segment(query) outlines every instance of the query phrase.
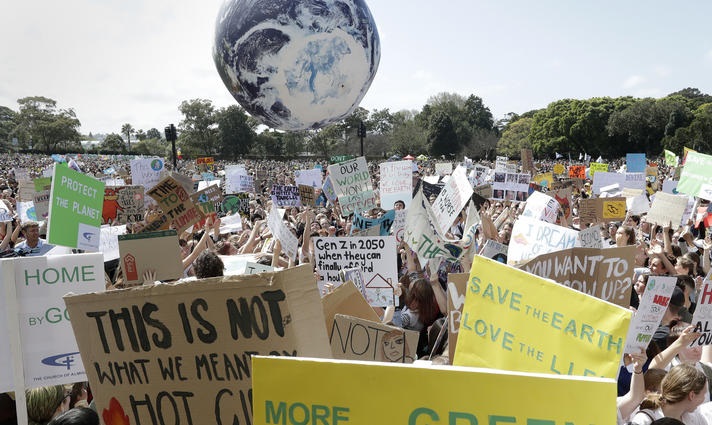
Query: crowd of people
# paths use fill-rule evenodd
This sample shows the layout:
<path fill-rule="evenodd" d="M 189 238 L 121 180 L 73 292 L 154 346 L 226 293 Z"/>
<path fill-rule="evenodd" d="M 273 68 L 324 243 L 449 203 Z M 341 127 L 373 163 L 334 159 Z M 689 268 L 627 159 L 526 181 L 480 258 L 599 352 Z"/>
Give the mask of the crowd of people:
<path fill-rule="evenodd" d="M 691 349 L 688 344 L 699 335 L 691 324 L 698 294 L 710 267 L 711 240 L 702 220 L 694 215 L 686 222 L 657 226 L 647 222 L 645 215 L 628 214 L 622 222 L 611 222 L 600 229 L 606 246 L 637 246 L 635 287 L 631 293 L 630 308 L 636 310 L 650 275 L 677 276 L 677 285 L 661 324 L 646 352 L 625 354 L 618 378 L 618 424 L 712 424 L 712 404 L 709 396 L 712 385 L 712 350 L 707 346 L 702 350 Z M 243 217 L 240 231 L 221 231 L 221 219 L 232 212 L 222 212 L 181 234 L 179 241 L 185 278 L 194 277 L 199 279 L 224 275 L 223 255 L 254 254 L 262 264 L 283 268 L 308 263 L 315 267 L 313 238 L 321 236 L 346 237 L 354 233 L 352 216 L 342 216 L 338 202 L 331 202 L 317 190 L 317 201 L 314 207 L 289 207 L 282 218 L 285 224 L 299 240 L 297 258 L 289 258 L 267 225 L 267 217 L 272 205 L 270 194 L 271 184 L 294 184 L 294 171 L 319 166 L 326 173 L 328 160 L 302 160 L 298 161 L 242 161 L 248 174 L 263 176 L 250 196 L 249 213 Z M 447 311 L 447 273 L 469 271 L 472 258 L 443 262 L 433 274 L 406 243 L 399 243 L 397 259 L 401 308 L 377 311 L 388 323 L 421 333 L 415 358 L 427 358 L 436 363 L 449 364 L 447 345 L 435 342 Z M 13 170 L 21 166 L 34 178 L 41 176 L 58 158 L 19 154 L 0 157 L 0 193 L 14 220 L 0 223 L 0 250 L 3 256 L 46 256 L 54 247 L 46 241 L 46 225 L 35 221 L 20 221 L 16 209 L 18 186 Z M 82 383 L 70 388 L 59 386 L 26 390 L 28 415 L 32 424 L 99 424 L 98 414 L 92 409 L 90 389 Z M 489 199 L 478 208 L 481 223 L 477 232 L 477 247 L 483 247 L 488 239 L 507 245 L 511 240 L 513 227 L 527 201 Z M 130 157 L 79 156 L 70 158 L 83 173 L 101 178 L 107 169 L 129 171 Z M 593 196 L 590 178 L 572 186 L 571 217 L 560 214 L 559 225 L 581 230 L 595 223 L 582 223 L 578 216 L 579 201 Z M 127 287 L 117 260 L 105 263 L 107 290 Z M 413 173 L 413 186 L 417 191 L 422 177 L 435 175 L 435 160 L 418 161 Z M 450 229 L 445 229 L 446 237 L 456 241 L 464 236 L 465 208 Z M 12 414 L 3 415 L 13 404 L 9 393 L 0 396 L 0 425 L 15 423 Z M 659 162 L 654 186 L 660 188 L 666 179 L 672 179 L 675 169 Z M 160 211 L 156 206 L 146 210 L 144 222 L 130 223 L 126 232 L 137 232 Z M 198 171 L 194 163 L 181 160 L 176 171 L 191 177 Z M 369 162 L 369 171 L 374 189 L 380 187 L 379 163 Z M 378 206 L 360 213 L 364 218 L 379 218 L 388 211 Z M 539 173 L 551 171 L 557 161 L 542 161 L 535 164 Z M 228 164 L 217 160 L 210 171 L 219 178 Z M 610 170 L 623 168 L 624 160 L 609 162 Z M 156 277 L 149 272 L 143 277 L 146 284 L 154 283 Z M 699 199 L 698 206 L 709 206 L 709 201 Z M 479 163 L 493 169 L 494 164 L 486 161 Z M 401 202 L 393 207 L 402 210 L 406 205 Z M 130 178 L 127 171 L 123 177 L 129 185 Z M 655 189 L 645 193 L 654 196 Z"/>

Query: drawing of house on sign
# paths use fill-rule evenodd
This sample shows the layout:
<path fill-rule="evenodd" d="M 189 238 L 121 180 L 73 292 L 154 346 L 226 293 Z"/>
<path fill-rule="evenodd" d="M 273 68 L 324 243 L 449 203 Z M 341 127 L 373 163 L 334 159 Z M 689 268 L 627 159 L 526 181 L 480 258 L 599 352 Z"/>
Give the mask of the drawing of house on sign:
<path fill-rule="evenodd" d="M 366 295 L 367 300 L 371 306 L 375 306 L 384 307 L 390 305 L 398 305 L 398 301 L 395 296 L 394 292 L 394 288 L 391 283 L 391 279 L 385 279 L 380 273 L 376 273 L 366 284 Z"/>

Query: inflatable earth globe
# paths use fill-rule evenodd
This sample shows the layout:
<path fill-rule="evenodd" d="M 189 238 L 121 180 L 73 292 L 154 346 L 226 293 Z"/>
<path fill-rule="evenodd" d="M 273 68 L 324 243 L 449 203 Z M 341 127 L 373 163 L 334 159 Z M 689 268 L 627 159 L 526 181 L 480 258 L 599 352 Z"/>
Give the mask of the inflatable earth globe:
<path fill-rule="evenodd" d="M 283 130 L 315 129 L 343 119 L 351 114 L 365 95 L 375 75 L 380 59 L 380 39 L 372 16 L 364 0 L 228 0 L 222 5 L 217 19 L 213 55 L 220 76 L 232 95 L 245 110 L 268 126 Z"/>

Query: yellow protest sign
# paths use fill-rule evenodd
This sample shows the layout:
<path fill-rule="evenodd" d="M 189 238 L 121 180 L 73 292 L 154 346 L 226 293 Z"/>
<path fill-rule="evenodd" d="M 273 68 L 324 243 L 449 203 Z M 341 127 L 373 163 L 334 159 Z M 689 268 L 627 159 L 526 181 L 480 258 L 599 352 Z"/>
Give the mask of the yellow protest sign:
<path fill-rule="evenodd" d="M 589 168 L 590 166 L 590 177 L 591 175 L 592 179 L 596 172 L 602 171 L 603 172 L 608 172 L 608 164 L 606 163 L 597 163 L 591 162 Z"/>
<path fill-rule="evenodd" d="M 532 180 L 537 184 L 543 187 L 551 188 L 551 184 L 554 180 L 553 173 L 551 172 L 547 172 L 549 173 L 541 173 L 534 176 L 533 176 Z"/>
<path fill-rule="evenodd" d="M 564 165 L 560 163 L 558 163 L 553 166 L 553 173 L 559 175 L 560 175 L 564 174 L 565 170 L 566 170 Z"/>
<path fill-rule="evenodd" d="M 436 424 L 613 424 L 616 418 L 615 383 L 612 379 L 552 376 L 539 374 L 517 374 L 503 371 L 445 367 L 427 367 L 299 358 L 253 357 L 254 425 L 277 424 L 326 424 L 333 425 L 356 424 L 404 424 L 413 425 Z M 418 388 L 439 388 L 424 397 L 414 396 L 412 391 L 405 390 Z"/>
<path fill-rule="evenodd" d="M 624 220 L 626 215 L 627 209 L 627 205 L 625 200 L 621 200 L 617 198 L 613 198 L 612 200 L 607 200 L 603 197 L 603 216 L 602 214 L 604 220 L 612 219 L 617 220 Z"/>
<path fill-rule="evenodd" d="M 630 311 L 558 284 L 480 256 L 475 256 L 471 270 L 453 365 L 474 366 L 518 371 L 616 378 L 631 315 Z"/>

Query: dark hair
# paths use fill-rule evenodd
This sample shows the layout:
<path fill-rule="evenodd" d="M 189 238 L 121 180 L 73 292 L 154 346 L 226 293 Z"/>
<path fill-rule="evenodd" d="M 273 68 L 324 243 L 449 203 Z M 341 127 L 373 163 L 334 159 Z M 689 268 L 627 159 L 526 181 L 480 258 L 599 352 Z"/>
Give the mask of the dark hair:
<path fill-rule="evenodd" d="M 684 422 L 681 421 L 677 419 L 668 417 L 664 417 L 653 421 L 650 425 L 684 425 Z"/>
<path fill-rule="evenodd" d="M 421 321 L 426 327 L 431 325 L 437 318 L 439 313 L 439 309 L 433 289 L 427 279 L 419 278 L 410 283 L 406 295 L 405 305 L 412 310 L 417 311 Z"/>
<path fill-rule="evenodd" d="M 215 252 L 209 250 L 205 250 L 197 256 L 193 264 L 195 274 L 198 279 L 223 276 L 224 272 L 224 265 L 222 261 Z"/>
<path fill-rule="evenodd" d="M 73 408 L 51 420 L 47 425 L 99 425 L 99 416 L 93 409 L 87 408 Z"/>

